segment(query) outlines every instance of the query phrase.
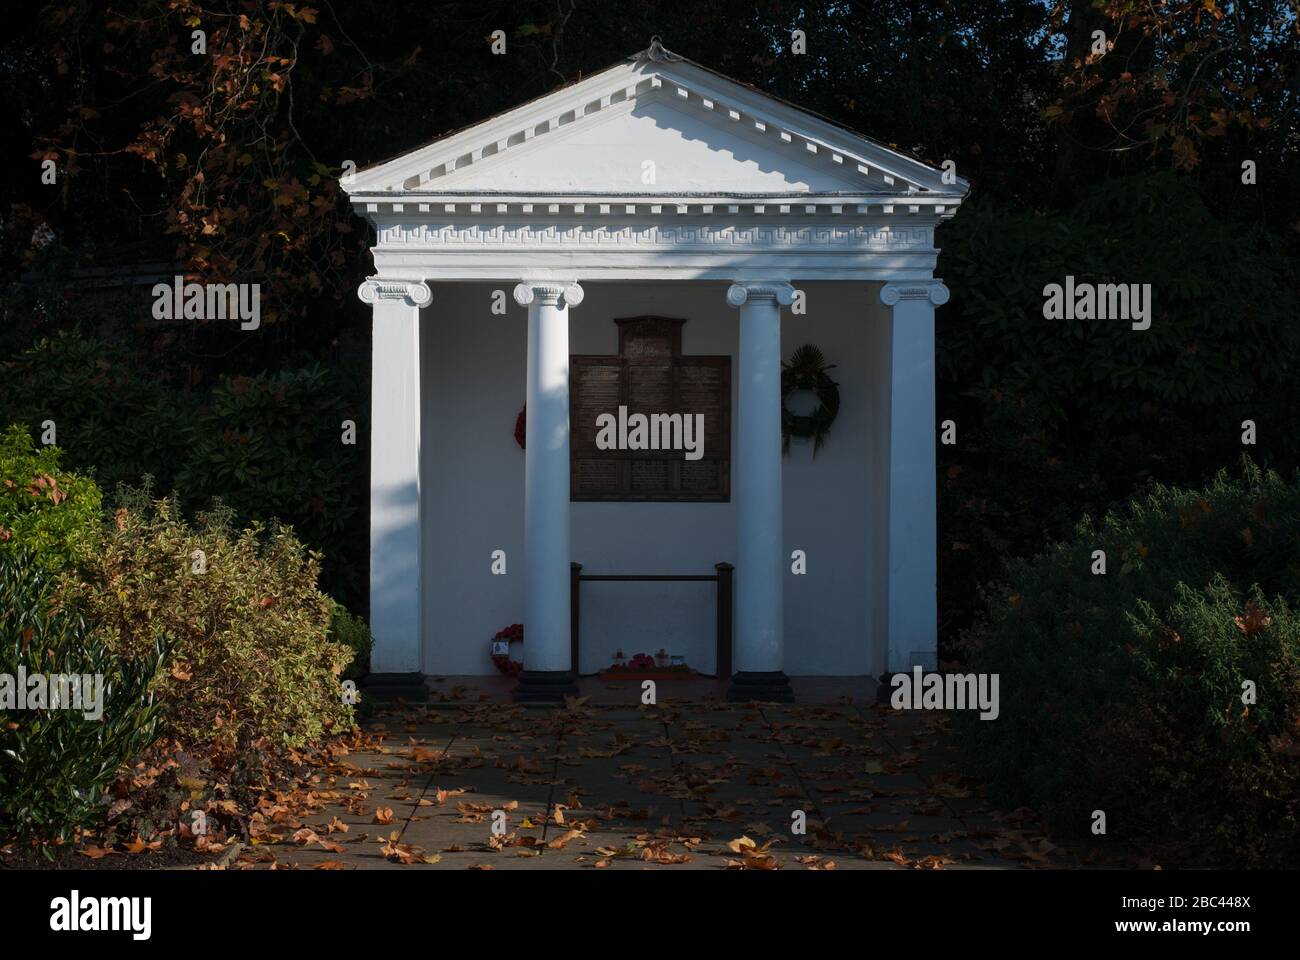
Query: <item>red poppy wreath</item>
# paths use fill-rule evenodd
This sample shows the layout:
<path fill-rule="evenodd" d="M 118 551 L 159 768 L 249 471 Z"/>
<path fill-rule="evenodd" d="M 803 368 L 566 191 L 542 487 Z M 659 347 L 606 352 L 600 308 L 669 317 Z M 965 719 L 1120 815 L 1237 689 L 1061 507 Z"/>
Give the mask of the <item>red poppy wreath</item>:
<path fill-rule="evenodd" d="M 523 662 L 510 659 L 508 652 L 496 652 L 496 643 L 494 643 L 491 658 L 497 669 L 504 675 L 510 677 L 517 677 L 523 668 Z M 523 642 L 523 624 L 512 624 L 498 632 L 494 637 L 493 641 L 504 641 L 506 651 L 510 642 Z"/>

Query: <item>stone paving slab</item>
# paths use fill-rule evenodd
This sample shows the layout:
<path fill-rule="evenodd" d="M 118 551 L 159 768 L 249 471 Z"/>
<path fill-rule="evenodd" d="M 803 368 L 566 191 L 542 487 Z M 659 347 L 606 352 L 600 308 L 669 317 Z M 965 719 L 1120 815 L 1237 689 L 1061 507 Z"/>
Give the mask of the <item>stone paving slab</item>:
<path fill-rule="evenodd" d="M 868 704 L 594 706 L 587 701 L 564 711 L 465 698 L 433 707 L 380 712 L 367 729 L 382 737 L 382 749 L 348 756 L 330 781 L 328 805 L 303 822 L 325 842 L 256 844 L 236 865 L 241 868 L 276 869 L 585 869 L 724 870 L 747 859 L 727 846 L 752 842 L 751 868 L 810 869 L 903 869 L 921 865 L 963 870 L 1043 864 L 1046 841 L 997 815 L 955 769 L 950 730 L 913 714 L 879 710 Z M 506 836 L 493 836 L 493 811 L 504 811 Z M 803 811 L 806 833 L 791 833 L 795 810 Z"/>

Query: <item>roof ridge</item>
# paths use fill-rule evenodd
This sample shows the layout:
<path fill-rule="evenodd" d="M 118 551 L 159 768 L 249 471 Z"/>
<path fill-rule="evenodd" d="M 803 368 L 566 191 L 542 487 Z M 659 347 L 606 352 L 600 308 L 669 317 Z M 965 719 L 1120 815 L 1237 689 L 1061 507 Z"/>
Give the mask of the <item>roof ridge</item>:
<path fill-rule="evenodd" d="M 637 63 L 643 60 L 648 60 L 659 63 L 666 62 L 680 62 L 687 59 L 668 50 L 663 46 L 659 35 L 654 35 L 651 39 L 650 45 L 644 50 L 638 52 L 626 58 L 626 62 Z"/>

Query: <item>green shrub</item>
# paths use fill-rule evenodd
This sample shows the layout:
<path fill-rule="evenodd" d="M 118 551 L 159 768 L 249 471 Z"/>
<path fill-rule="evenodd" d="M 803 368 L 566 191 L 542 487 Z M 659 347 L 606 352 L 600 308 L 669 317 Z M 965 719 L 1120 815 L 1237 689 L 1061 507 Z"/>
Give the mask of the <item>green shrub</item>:
<path fill-rule="evenodd" d="M 98 538 L 101 503 L 101 492 L 92 480 L 61 470 L 59 450 L 53 446 L 37 450 L 26 428 L 13 424 L 0 438 L 0 557 L 15 555 L 18 550 L 30 551 L 39 565 L 52 573 L 83 557 Z"/>
<path fill-rule="evenodd" d="M 7 362 L 0 383 L 0 408 L 9 420 L 24 423 L 32 429 L 48 418 L 56 422 L 58 443 L 69 467 L 93 477 L 103 490 L 112 490 L 118 482 L 137 483 L 145 472 L 155 476 L 163 489 L 171 489 L 177 466 L 184 461 L 189 442 L 187 427 L 196 401 L 183 390 L 174 389 L 162 380 L 152 358 L 142 361 L 123 348 L 106 340 L 65 331 L 41 340 Z"/>
<path fill-rule="evenodd" d="M 264 374 L 221 377 L 212 388 L 189 389 L 187 383 L 167 383 L 154 355 L 141 356 L 105 339 L 67 331 L 37 342 L 4 364 L 0 378 L 0 407 L 9 419 L 35 427 L 46 419 L 55 419 L 65 464 L 94 478 L 105 491 L 121 483 L 137 486 L 148 475 L 161 492 L 175 491 L 184 510 L 204 509 L 217 496 L 245 523 L 276 518 L 293 526 L 298 536 L 314 548 L 331 547 L 322 562 L 331 593 L 355 607 L 364 599 L 366 550 L 364 499 L 366 460 L 364 428 L 358 428 L 357 446 L 341 443 L 342 422 L 364 409 L 365 387 L 354 374 L 310 365 Z"/>
<path fill-rule="evenodd" d="M 296 535 L 317 550 L 323 550 L 322 567 L 331 592 L 354 605 L 365 593 L 365 515 L 362 508 L 366 465 L 365 447 L 342 443 L 342 422 L 356 417 L 355 387 L 339 374 L 316 365 L 269 374 L 223 378 L 196 412 L 188 434 L 193 441 L 175 482 L 191 507 L 206 506 L 212 498 L 220 498 L 245 522 L 276 519 L 292 525 Z"/>
<path fill-rule="evenodd" d="M 1067 212 L 1015 211 L 986 201 L 969 203 L 943 232 L 942 275 L 953 290 L 953 304 L 939 314 L 938 359 L 943 375 L 964 384 L 988 411 L 1014 418 L 1022 409 L 1052 429 L 1140 429 L 1151 407 L 1222 414 L 1231 403 L 1259 400 L 1270 388 L 1295 385 L 1294 357 L 1300 350 L 1300 327 L 1293 321 L 1300 304 L 1294 262 L 1280 239 L 1215 216 L 1195 182 L 1172 173 L 1117 178 L 1094 190 Z M 1050 320 L 1043 316 L 1044 285 L 1063 282 L 1067 274 L 1081 282 L 1152 284 L 1151 327 L 1136 336 L 1126 320 Z M 1300 438 L 1288 437 L 1293 450 Z"/>
<path fill-rule="evenodd" d="M 348 647 L 352 652 L 352 659 L 342 675 L 343 679 L 359 679 L 369 672 L 369 659 L 373 644 L 373 637 L 365 621 L 353 615 L 341 604 L 331 601 L 330 641 Z"/>
<path fill-rule="evenodd" d="M 193 446 L 176 482 L 187 498 L 198 504 L 218 496 L 242 517 L 279 518 L 292 523 L 296 532 L 310 543 L 323 544 L 338 536 L 358 510 L 358 467 L 357 446 L 342 444 L 342 421 L 351 415 L 338 376 L 318 366 L 252 377 L 224 378 L 197 413 L 192 430 Z"/>
<path fill-rule="evenodd" d="M 1294 258 L 1279 238 L 1214 214 L 1194 181 L 1168 173 L 1114 178 L 1066 211 L 1015 209 L 974 196 L 938 235 L 943 249 L 938 270 L 952 291 L 952 301 L 936 314 L 939 417 L 959 424 L 959 444 L 939 445 L 939 594 L 943 638 L 952 639 L 984 609 L 982 590 L 1000 558 L 1031 555 L 1044 543 L 1067 537 L 1082 514 L 1098 515 L 1136 494 L 1152 479 L 1171 485 L 1198 485 L 1241 452 L 1242 420 L 1260 420 L 1258 443 L 1250 450 L 1258 463 L 1288 471 L 1300 465 L 1296 396 L 1300 395 L 1300 294 Z M 1135 332 L 1125 320 L 1051 320 L 1043 318 L 1043 287 L 1070 275 L 1080 282 L 1152 283 L 1151 328 Z"/>
<path fill-rule="evenodd" d="M 1112 730 L 1119 718 L 1104 718 L 1096 741 L 1142 745 L 1142 751 L 1113 766 L 1113 791 L 1120 796 L 1140 797 L 1150 793 L 1161 799 L 1155 803 L 1133 804 L 1129 813 L 1136 832 L 1144 835 L 1194 838 L 1193 845 L 1222 860 L 1294 866 L 1300 856 L 1300 623 L 1296 608 L 1279 598 L 1270 601 L 1256 588 L 1242 604 L 1241 594 L 1220 577 L 1200 591 L 1180 583 L 1176 600 L 1163 617 L 1145 602 L 1132 617 L 1135 708 L 1130 716 L 1142 725 L 1132 730 Z M 1242 683 L 1246 678 L 1255 684 L 1253 703 L 1242 703 Z M 1165 731 L 1167 747 L 1148 739 L 1143 732 Z"/>
<path fill-rule="evenodd" d="M 56 608 L 51 601 L 51 577 L 29 553 L 0 558 L 0 683 L 16 682 L 20 668 L 30 675 L 89 675 L 102 677 L 97 707 L 83 701 L 83 709 L 18 709 L 16 685 L 0 701 L 5 706 L 0 724 L 0 839 L 12 837 L 70 841 L 75 829 L 102 817 L 101 798 L 121 765 L 152 744 L 157 737 L 159 707 L 149 690 L 164 657 L 157 635 L 144 644 L 135 663 L 123 663 L 99 640 L 77 612 Z"/>
<path fill-rule="evenodd" d="M 1178 849 L 1214 862 L 1282 863 L 1300 856 L 1300 766 L 1296 761 L 1300 719 L 1300 623 L 1293 612 L 1300 600 L 1300 479 L 1291 484 L 1246 462 L 1239 479 L 1222 472 L 1203 491 L 1160 487 L 1097 524 L 1085 518 L 1072 537 L 1037 557 L 1009 563 L 1009 587 L 992 602 L 990 620 L 970 633 L 966 669 L 1000 674 L 1001 712 L 997 721 L 959 723 L 972 771 L 989 783 L 1000 800 L 1039 809 L 1064 832 L 1086 834 L 1092 810 L 1106 811 L 1109 836 Z M 1255 684 L 1257 702 L 1247 706 L 1242 700 L 1244 681 Z M 1106 575 L 1092 573 L 1097 550 L 1105 552 Z"/>
<path fill-rule="evenodd" d="M 174 638 L 169 668 L 158 685 L 168 732 L 183 744 L 236 748 L 264 738 L 278 745 L 297 746 L 350 725 L 351 711 L 342 701 L 339 676 L 352 655 L 350 650 L 329 640 L 331 600 L 317 589 L 318 561 L 285 527 L 233 530 L 228 510 L 201 515 L 195 527 L 185 522 L 167 499 L 150 504 L 137 494 L 118 509 L 102 549 L 87 563 L 85 581 L 72 585 L 71 595 L 87 607 L 108 646 L 128 658 L 145 652 L 159 630 Z"/>

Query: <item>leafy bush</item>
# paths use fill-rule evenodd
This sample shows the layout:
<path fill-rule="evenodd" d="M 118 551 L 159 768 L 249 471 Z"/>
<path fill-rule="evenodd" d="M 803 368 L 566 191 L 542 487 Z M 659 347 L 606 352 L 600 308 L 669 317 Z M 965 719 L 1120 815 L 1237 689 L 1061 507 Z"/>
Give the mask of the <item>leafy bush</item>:
<path fill-rule="evenodd" d="M 365 621 L 351 614 L 342 604 L 332 601 L 330 628 L 329 635 L 332 642 L 348 647 L 353 653 L 351 661 L 342 675 L 344 679 L 359 679 L 369 672 L 369 659 L 373 644 L 373 637 Z"/>
<path fill-rule="evenodd" d="M 149 689 L 164 657 L 157 635 L 142 639 L 139 659 L 124 664 L 94 634 L 79 613 L 55 607 L 51 601 L 51 577 L 29 553 L 0 558 L 0 674 L 17 683 L 19 670 L 46 675 L 89 675 L 102 677 L 98 706 L 82 701 L 83 709 L 17 709 L 17 689 L 12 687 L 13 702 L 0 695 L 4 707 L 0 733 L 0 838 L 10 837 L 69 840 L 77 827 L 88 824 L 102 813 L 100 801 L 119 767 L 154 742 L 158 732 L 159 707 Z"/>
<path fill-rule="evenodd" d="M 1155 479 L 1170 485 L 1199 485 L 1241 451 L 1242 420 L 1259 422 L 1256 462 L 1287 471 L 1300 465 L 1300 432 L 1294 399 L 1300 392 L 1300 323 L 1300 292 L 1294 261 L 1278 238 L 1213 215 L 1202 193 L 1187 178 L 1163 174 L 1114 179 L 1067 211 L 1013 210 L 974 198 L 942 232 L 939 272 L 952 290 L 952 302 L 937 314 L 940 417 L 958 423 L 958 444 L 939 446 L 940 605 L 944 639 L 955 637 L 983 608 L 981 592 L 999 557 L 1030 555 L 1046 542 L 1067 537 L 1082 513 L 1102 514 Z M 1128 321 L 1056 321 L 1043 318 L 1043 287 L 1068 275 L 1082 282 L 1151 283 L 1153 310 L 1151 329 L 1133 332 Z"/>
<path fill-rule="evenodd" d="M 332 601 L 317 589 L 318 561 L 284 526 L 267 531 L 259 524 L 238 532 L 232 529 L 228 510 L 201 515 L 197 527 L 185 523 L 170 500 L 150 504 L 142 494 L 127 495 L 101 548 L 86 565 L 86 581 L 71 585 L 70 595 L 85 604 L 109 647 L 130 659 L 147 652 L 152 636 L 161 630 L 174 638 L 170 665 L 158 688 L 169 733 L 184 744 L 239 748 L 263 737 L 279 745 L 298 746 L 349 724 L 351 712 L 342 702 L 338 676 L 352 657 L 349 649 L 328 639 Z"/>
<path fill-rule="evenodd" d="M 48 571 L 56 571 L 84 556 L 98 536 L 101 495 L 99 488 L 89 479 L 61 470 L 59 449 L 46 446 L 38 451 L 25 428 L 13 424 L 0 438 L 0 558 L 15 555 L 20 549 L 32 552 L 37 563 Z"/>
<path fill-rule="evenodd" d="M 1086 517 L 1072 537 L 1037 557 L 1009 563 L 1009 587 L 992 601 L 990 619 L 969 636 L 967 669 L 1000 674 L 1001 714 L 996 721 L 960 724 L 971 765 L 1002 800 L 1037 808 L 1065 832 L 1086 833 L 1092 810 L 1106 811 L 1109 836 L 1180 847 L 1208 860 L 1244 863 L 1292 863 L 1300 853 L 1300 622 L 1294 611 L 1300 601 L 1300 479 L 1291 484 L 1246 462 L 1239 479 L 1222 472 L 1203 491 L 1160 487 L 1096 524 Z M 1105 552 L 1106 575 L 1093 574 L 1096 550 Z M 1244 681 L 1254 683 L 1256 703 L 1242 703 Z"/>
<path fill-rule="evenodd" d="M 0 406 L 9 420 L 25 423 L 32 429 L 48 418 L 55 422 L 58 442 L 70 467 L 93 476 L 102 489 L 112 490 L 118 482 L 137 483 L 143 473 L 151 473 L 167 489 L 173 484 L 176 465 L 183 462 L 189 440 L 186 425 L 195 401 L 182 391 L 171 389 L 159 379 L 159 371 L 133 358 L 128 351 L 106 340 L 64 332 L 41 340 L 8 362 L 0 379 Z"/>
<path fill-rule="evenodd" d="M 334 592 L 349 599 L 364 596 L 364 555 L 348 556 L 349 545 L 367 543 L 359 491 L 365 489 L 366 460 L 360 446 L 342 443 L 342 421 L 357 418 L 347 399 L 348 389 L 339 375 L 316 366 L 251 377 L 241 376 L 223 379 L 195 414 L 190 434 L 193 443 L 176 483 L 188 503 L 196 507 L 219 497 L 246 522 L 276 518 L 292 525 L 296 534 L 317 549 L 329 546 L 325 560 Z"/>
<path fill-rule="evenodd" d="M 364 430 L 359 428 L 356 446 L 341 443 L 341 421 L 358 418 L 365 391 L 354 375 L 311 365 L 266 374 L 222 377 L 211 389 L 193 389 L 161 380 L 153 357 L 140 357 L 110 341 L 67 331 L 42 340 L 6 363 L 0 381 L 0 406 L 11 419 L 32 426 L 53 418 L 66 464 L 93 477 L 107 491 L 119 484 L 139 485 L 147 475 L 161 492 L 174 491 L 183 510 L 197 510 L 219 496 L 244 523 L 275 518 L 293 526 L 298 536 L 316 549 L 330 547 L 322 563 L 331 592 L 355 608 L 365 600 L 365 515 L 363 511 L 366 463 Z"/>
<path fill-rule="evenodd" d="M 1293 384 L 1300 331 L 1293 319 L 1300 300 L 1292 260 L 1276 238 L 1235 226 L 1212 215 L 1196 185 L 1174 174 L 1125 177 L 1106 184 L 1066 213 L 1008 212 L 987 204 L 972 204 L 944 230 L 943 270 L 954 289 L 954 312 L 942 312 L 941 367 L 989 406 L 1037 413 L 1054 430 L 1083 413 L 1088 424 L 1138 426 L 1149 413 L 1144 404 L 1212 409 L 1255 397 L 1272 386 Z M 1139 337 L 1126 320 L 1054 320 L 1043 317 L 1044 285 L 1063 282 L 1068 274 L 1079 282 L 1152 284 L 1152 323 Z"/>
<path fill-rule="evenodd" d="M 177 481 L 187 498 L 199 503 L 218 495 L 243 517 L 292 519 L 296 531 L 312 543 L 322 543 L 341 532 L 358 507 L 355 479 L 356 447 L 341 443 L 341 423 L 349 415 L 337 376 L 317 366 L 252 377 L 224 378 L 195 416 L 191 454 Z"/>

